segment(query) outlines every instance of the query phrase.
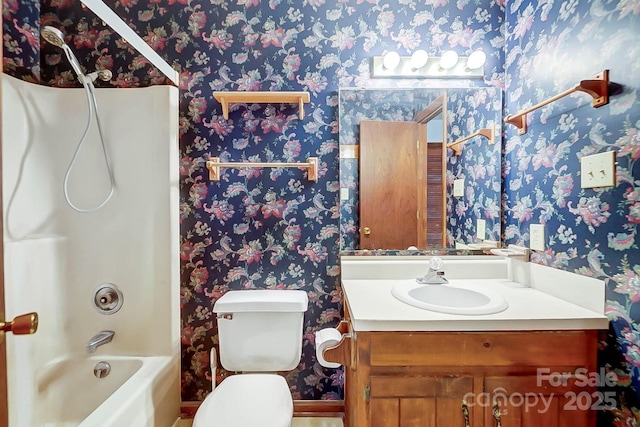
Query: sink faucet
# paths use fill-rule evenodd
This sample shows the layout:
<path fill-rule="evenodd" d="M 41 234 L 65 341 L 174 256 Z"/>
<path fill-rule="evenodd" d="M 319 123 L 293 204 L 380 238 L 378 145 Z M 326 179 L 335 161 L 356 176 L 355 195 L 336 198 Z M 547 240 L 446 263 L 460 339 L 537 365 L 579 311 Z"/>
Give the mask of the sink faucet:
<path fill-rule="evenodd" d="M 429 270 L 424 276 L 416 278 L 416 282 L 420 284 L 445 284 L 449 282 L 444 276 L 444 272 L 442 268 L 443 262 L 441 258 L 437 257 L 431 257 L 429 265 Z"/>
<path fill-rule="evenodd" d="M 86 348 L 88 353 L 95 353 L 97 348 L 98 347 L 111 342 L 115 333 L 114 331 L 105 330 L 98 333 L 90 339 L 88 341 L 86 344 Z"/>

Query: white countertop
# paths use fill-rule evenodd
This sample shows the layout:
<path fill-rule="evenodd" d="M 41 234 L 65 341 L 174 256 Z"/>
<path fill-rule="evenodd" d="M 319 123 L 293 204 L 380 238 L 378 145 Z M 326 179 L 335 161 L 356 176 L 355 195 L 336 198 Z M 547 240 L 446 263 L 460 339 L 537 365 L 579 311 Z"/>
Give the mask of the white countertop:
<path fill-rule="evenodd" d="M 499 313 L 484 315 L 457 315 L 441 313 L 414 307 L 395 298 L 390 291 L 397 284 L 411 279 L 343 279 L 342 284 L 354 331 L 491 331 L 546 330 L 608 329 L 608 319 L 605 315 L 533 288 L 505 279 L 456 279 L 450 280 L 451 285 L 474 286 L 480 290 L 486 287 L 503 295 L 509 304 L 507 309 Z"/>

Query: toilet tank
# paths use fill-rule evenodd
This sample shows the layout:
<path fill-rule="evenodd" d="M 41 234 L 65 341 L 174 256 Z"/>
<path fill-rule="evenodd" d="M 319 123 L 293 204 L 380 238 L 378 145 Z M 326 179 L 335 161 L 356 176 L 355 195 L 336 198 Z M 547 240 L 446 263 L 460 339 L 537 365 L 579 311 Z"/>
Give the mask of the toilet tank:
<path fill-rule="evenodd" d="M 300 363 L 304 317 L 308 304 L 307 293 L 300 290 L 240 290 L 226 292 L 214 305 L 214 311 L 217 315 L 220 361 L 225 370 L 244 372 L 284 371 L 293 369 Z"/>

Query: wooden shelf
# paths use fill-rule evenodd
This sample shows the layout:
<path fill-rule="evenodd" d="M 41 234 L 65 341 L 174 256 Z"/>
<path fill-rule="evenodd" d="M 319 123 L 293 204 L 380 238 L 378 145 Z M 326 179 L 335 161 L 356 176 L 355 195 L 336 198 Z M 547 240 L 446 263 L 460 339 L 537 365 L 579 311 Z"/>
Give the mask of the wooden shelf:
<path fill-rule="evenodd" d="M 254 91 L 248 92 L 213 92 L 214 98 L 222 105 L 223 117 L 228 120 L 228 105 L 231 103 L 244 103 L 248 104 L 255 103 L 285 103 L 298 104 L 299 108 L 299 118 L 304 119 L 303 103 L 310 103 L 310 96 L 309 92 L 288 92 Z"/>

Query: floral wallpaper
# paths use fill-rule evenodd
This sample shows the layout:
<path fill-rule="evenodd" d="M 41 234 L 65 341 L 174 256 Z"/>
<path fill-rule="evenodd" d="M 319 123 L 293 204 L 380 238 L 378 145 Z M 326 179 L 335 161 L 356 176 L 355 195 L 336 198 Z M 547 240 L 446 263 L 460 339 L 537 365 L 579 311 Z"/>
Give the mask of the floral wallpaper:
<path fill-rule="evenodd" d="M 501 241 L 501 146 L 500 142 L 502 107 L 501 89 L 494 87 L 471 87 L 465 88 L 430 89 L 426 88 L 414 89 L 367 89 L 341 88 L 339 95 L 339 139 L 342 146 L 359 145 L 359 124 L 361 120 L 410 121 L 444 93 L 446 97 L 447 137 L 449 143 L 472 134 L 482 128 L 495 127 L 496 143 L 490 146 L 486 138 L 476 137 L 464 142 L 461 156 L 454 155 L 452 149 L 448 150 L 446 179 L 447 191 L 447 224 L 446 235 L 448 247 L 455 247 L 455 243 L 474 243 L 479 241 L 476 231 L 476 219 L 486 220 L 486 240 Z M 359 246 L 358 183 L 358 159 L 340 158 L 340 186 L 349 190 L 349 198 L 340 202 L 342 250 L 357 250 Z M 465 178 L 465 193 L 463 197 L 453 197 L 453 179 Z"/>
<path fill-rule="evenodd" d="M 477 136 L 464 142 L 461 148 L 461 153 L 458 157 L 450 151 L 447 156 L 447 246 L 454 247 L 456 242 L 475 243 L 485 240 L 501 241 L 501 117 L 502 101 L 501 90 L 495 87 L 472 89 L 447 89 L 447 134 L 450 142 L 469 136 L 481 129 L 493 129 L 495 142 L 492 146 L 486 137 Z M 464 193 L 462 197 L 453 197 L 453 183 L 454 179 L 464 179 Z M 484 219 L 486 226 L 485 239 L 477 237 L 477 222 Z"/>
<path fill-rule="evenodd" d="M 611 321 L 610 331 L 601 338 L 600 364 L 617 375 L 617 408 L 601 415 L 603 425 L 627 426 L 639 424 L 640 414 L 637 392 L 640 388 L 640 251 L 638 234 L 640 222 L 640 106 L 638 102 L 640 74 L 640 3 L 636 1 L 523 1 L 508 2 L 506 9 L 506 53 L 505 114 L 511 114 L 540 102 L 608 69 L 611 81 L 622 86 L 622 90 L 614 90 L 608 105 L 597 108 L 592 107 L 592 97 L 580 91 L 550 104 L 528 115 L 528 132 L 520 136 L 515 126 L 505 124 L 503 171 L 505 186 L 503 197 L 505 243 L 529 244 L 529 224 L 545 224 L 547 250 L 532 253 L 534 262 L 606 280 L 606 311 Z M 616 151 L 616 187 L 581 189 L 580 160 L 583 156 L 607 151 Z"/>
<path fill-rule="evenodd" d="M 211 387 L 207 351 L 218 343 L 212 304 L 227 289 L 279 287 L 307 290 L 311 302 L 306 316 L 301 366 L 286 375 L 295 399 L 334 399 L 342 397 L 342 371 L 322 369 L 314 360 L 313 331 L 335 325 L 340 317 L 339 254 L 339 187 L 345 184 L 339 175 L 338 126 L 338 88 L 343 87 L 457 87 L 446 81 L 387 81 L 369 78 L 369 57 L 394 49 L 405 55 L 420 47 L 435 55 L 450 47 L 463 56 L 480 47 L 489 55 L 484 84 L 505 90 L 505 115 L 530 106 L 608 67 L 612 79 L 623 88 L 606 107 L 591 108 L 588 94 L 576 93 L 529 115 L 529 131 L 521 137 L 513 126 L 504 124 L 503 145 L 502 234 L 506 243 L 528 244 L 530 223 L 545 223 L 547 250 L 533 254 L 533 261 L 607 280 L 607 310 L 612 322 L 601 342 L 601 364 L 619 375 L 617 409 L 603 414 L 605 425 L 636 425 L 640 371 L 638 291 L 640 264 L 637 231 L 640 215 L 639 127 L 640 109 L 638 105 L 640 9 L 636 0 L 471 1 L 467 0 L 303 0 L 296 2 L 277 0 L 178 0 L 146 2 L 108 0 L 108 4 L 180 72 L 182 288 L 182 396 L 185 401 L 202 399 Z M 42 24 L 59 27 L 87 71 L 107 67 L 115 73 L 112 81 L 100 85 L 122 87 L 167 84 L 166 78 L 77 1 L 3 0 L 3 71 L 24 79 L 54 86 L 77 86 L 66 60 L 54 46 L 40 45 L 38 34 Z M 211 92 L 220 90 L 306 90 L 312 95 L 302 120 L 297 119 L 297 105 L 234 105 L 226 121 Z M 309 182 L 301 169 L 225 170 L 221 182 L 209 182 L 204 164 L 209 155 L 236 161 L 248 159 L 303 161 L 309 156 L 320 157 L 319 182 Z M 617 151 L 617 187 L 601 189 L 579 188 L 579 157 L 608 150 Z"/>
<path fill-rule="evenodd" d="M 3 72 L 27 81 L 38 82 L 40 78 L 40 71 L 38 26 L 40 21 L 40 3 L 33 1 L 3 0 L 2 6 L 3 22 Z"/>

